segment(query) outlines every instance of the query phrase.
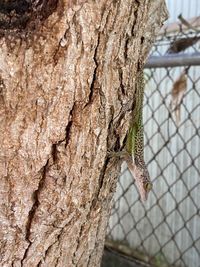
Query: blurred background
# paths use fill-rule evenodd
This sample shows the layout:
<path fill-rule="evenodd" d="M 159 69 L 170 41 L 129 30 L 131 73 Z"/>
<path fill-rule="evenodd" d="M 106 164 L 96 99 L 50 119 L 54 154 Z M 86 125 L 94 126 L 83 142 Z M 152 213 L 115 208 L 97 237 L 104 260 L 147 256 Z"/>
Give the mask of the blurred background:
<path fill-rule="evenodd" d="M 153 190 L 150 194 L 148 201 L 144 204 L 139 200 L 139 196 L 133 180 L 125 164 L 123 165 L 114 199 L 114 203 L 107 231 L 105 251 L 101 267 L 130 267 L 143 266 L 166 267 L 172 266 L 183 267 L 200 267 L 200 0 L 166 0 L 169 12 L 169 18 L 160 32 L 153 47 L 144 71 L 145 84 L 144 112 L 143 110 L 145 137 L 145 158 L 150 175 L 153 182 Z"/>

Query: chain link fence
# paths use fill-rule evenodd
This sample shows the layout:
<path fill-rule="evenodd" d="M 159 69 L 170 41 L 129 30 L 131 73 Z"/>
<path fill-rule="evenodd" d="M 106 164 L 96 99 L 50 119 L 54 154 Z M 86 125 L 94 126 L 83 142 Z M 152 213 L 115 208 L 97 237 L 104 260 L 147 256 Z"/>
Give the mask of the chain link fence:
<path fill-rule="evenodd" d="M 152 51 L 151 57 L 154 61 L 149 60 L 145 70 L 146 85 L 145 90 L 144 109 L 145 155 L 147 165 L 153 184 L 153 189 L 146 204 L 141 202 L 133 180 L 125 164 L 122 165 L 122 173 L 119 180 L 107 232 L 107 246 L 152 265 L 156 267 L 160 266 L 165 267 L 171 266 L 188 267 L 200 267 L 200 65 L 200 61 L 195 61 L 200 55 L 199 43 L 200 33 L 198 29 L 200 17 L 188 21 L 188 26 L 180 16 L 181 22 L 168 25 L 159 37 Z M 178 60 L 173 61 L 177 56 Z"/>

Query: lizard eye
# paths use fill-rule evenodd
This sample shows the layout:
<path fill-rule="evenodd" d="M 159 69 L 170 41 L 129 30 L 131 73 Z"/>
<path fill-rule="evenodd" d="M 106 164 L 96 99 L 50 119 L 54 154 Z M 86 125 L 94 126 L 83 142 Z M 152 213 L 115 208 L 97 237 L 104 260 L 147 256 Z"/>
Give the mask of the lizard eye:
<path fill-rule="evenodd" d="M 152 188 L 153 187 L 151 182 L 146 182 L 144 185 L 144 187 L 147 192 L 151 190 Z"/>

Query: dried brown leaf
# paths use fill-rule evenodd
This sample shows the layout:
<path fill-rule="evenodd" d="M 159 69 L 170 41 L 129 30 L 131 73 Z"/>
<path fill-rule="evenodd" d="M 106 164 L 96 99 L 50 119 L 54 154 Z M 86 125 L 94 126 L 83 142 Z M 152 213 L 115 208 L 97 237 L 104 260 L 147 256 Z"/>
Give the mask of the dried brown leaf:
<path fill-rule="evenodd" d="M 171 113 L 175 112 L 175 117 L 176 125 L 178 125 L 180 121 L 180 109 L 183 97 L 185 92 L 187 88 L 187 80 L 186 71 L 184 70 L 179 77 L 175 82 L 172 88 L 171 95 L 172 97 L 170 105 L 171 109 Z"/>
<path fill-rule="evenodd" d="M 191 37 L 183 38 L 173 41 L 170 46 L 168 50 L 167 51 L 168 54 L 177 53 L 178 53 L 185 50 L 191 46 L 192 46 L 200 40 L 200 36 L 194 36 L 196 37 Z"/>

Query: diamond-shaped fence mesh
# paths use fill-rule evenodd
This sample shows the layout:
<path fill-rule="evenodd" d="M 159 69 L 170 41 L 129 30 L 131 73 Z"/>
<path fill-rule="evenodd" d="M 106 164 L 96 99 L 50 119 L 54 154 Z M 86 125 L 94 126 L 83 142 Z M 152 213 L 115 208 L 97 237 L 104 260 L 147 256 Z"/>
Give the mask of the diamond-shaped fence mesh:
<path fill-rule="evenodd" d="M 198 37 L 200 31 L 184 28 L 182 24 L 177 24 L 174 31 L 165 30 L 153 48 L 151 56 L 156 55 L 161 67 L 145 68 L 145 77 L 146 81 L 144 103 L 145 158 L 150 175 L 153 182 L 153 189 L 148 200 L 144 205 L 141 201 L 133 180 L 125 164 L 122 167 L 122 173 L 119 180 L 107 232 L 107 242 L 122 252 L 140 259 L 155 266 L 167 267 L 171 266 L 188 267 L 200 267 L 200 67 L 197 62 L 193 67 L 193 61 L 184 61 L 186 57 L 194 55 L 200 56 L 199 41 L 195 42 L 184 50 L 169 53 L 169 48 L 172 44 L 176 45 L 176 41 L 183 38 Z M 172 63 L 172 66 L 163 67 L 164 59 L 177 56 L 182 59 L 183 65 Z M 127 247 L 128 250 L 121 249 Z"/>

